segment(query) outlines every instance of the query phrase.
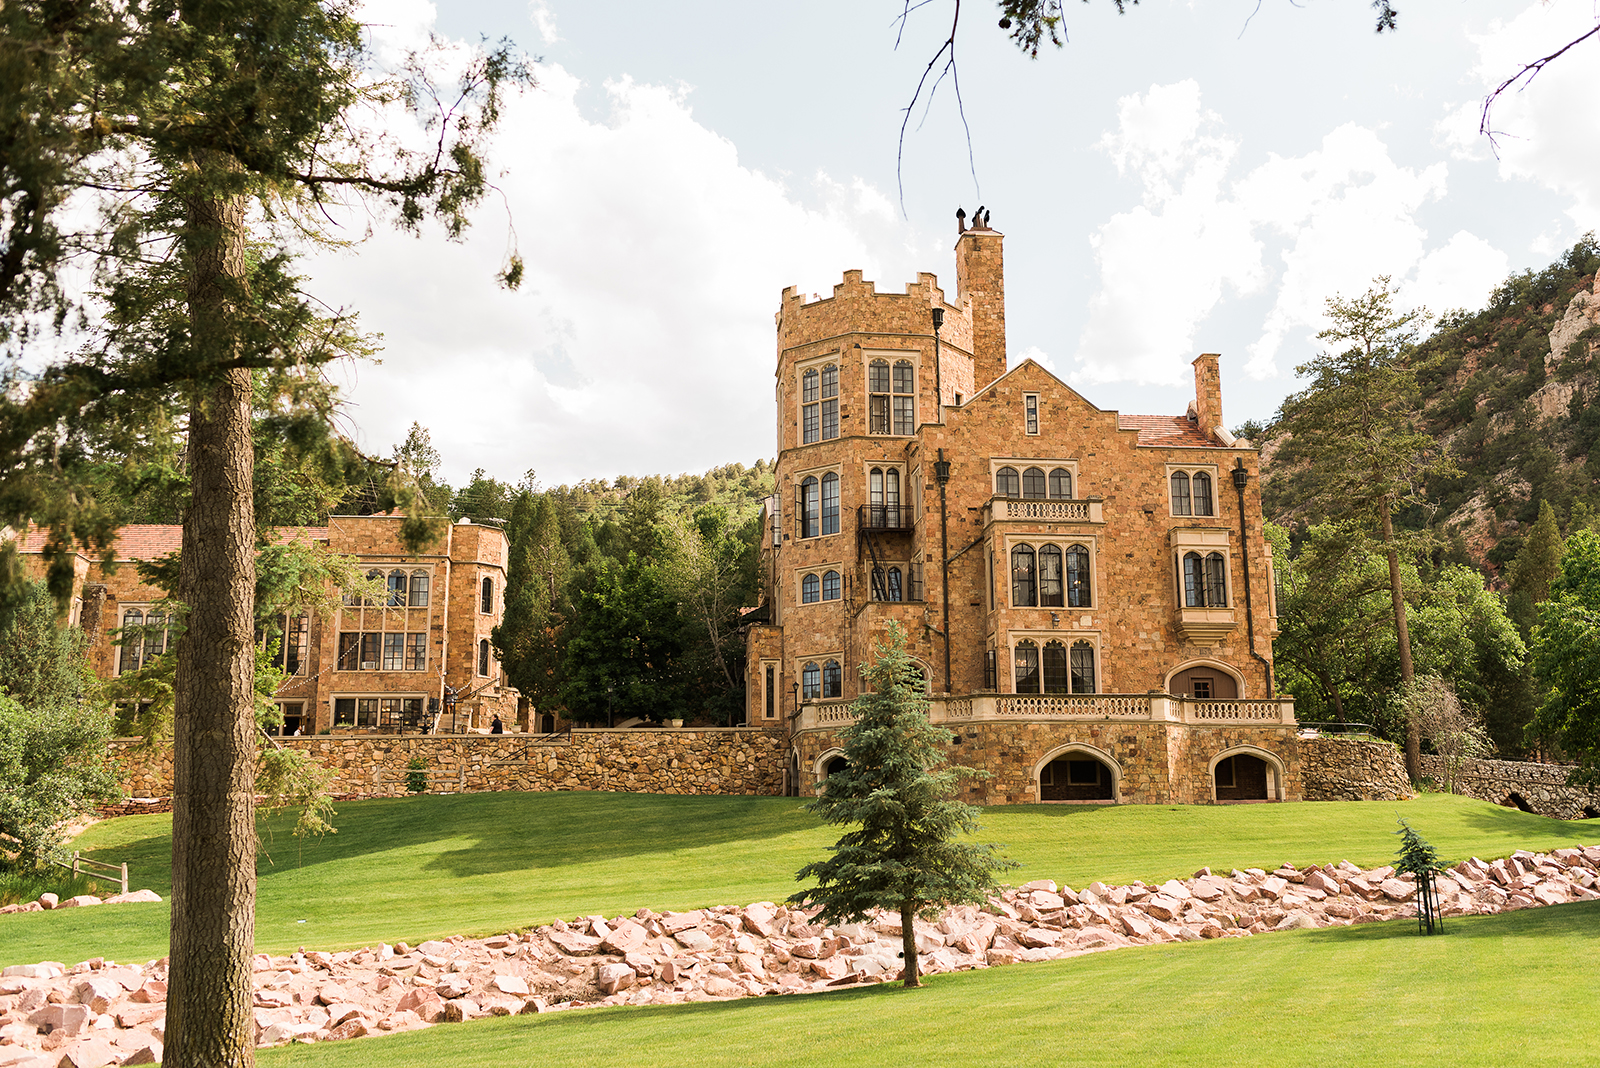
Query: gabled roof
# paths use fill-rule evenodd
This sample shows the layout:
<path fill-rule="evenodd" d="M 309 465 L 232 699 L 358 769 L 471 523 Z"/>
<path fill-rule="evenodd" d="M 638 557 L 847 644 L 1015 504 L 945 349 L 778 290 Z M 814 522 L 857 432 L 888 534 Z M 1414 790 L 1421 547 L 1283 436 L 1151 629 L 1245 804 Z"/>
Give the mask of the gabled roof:
<path fill-rule="evenodd" d="M 113 548 L 114 558 L 118 560 L 155 560 L 181 549 L 182 527 L 177 524 L 135 524 L 119 528 Z M 292 527 L 278 530 L 275 543 L 280 544 L 303 540 L 319 540 L 327 538 L 327 527 Z M 21 541 L 19 548 L 22 553 L 40 553 L 49 539 L 49 531 L 33 527 Z"/>

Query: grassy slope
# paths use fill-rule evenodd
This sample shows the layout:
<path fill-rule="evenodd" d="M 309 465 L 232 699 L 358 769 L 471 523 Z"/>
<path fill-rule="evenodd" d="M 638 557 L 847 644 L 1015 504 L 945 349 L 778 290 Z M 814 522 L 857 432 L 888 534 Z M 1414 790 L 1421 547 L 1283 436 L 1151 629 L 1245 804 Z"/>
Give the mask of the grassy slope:
<path fill-rule="evenodd" d="M 338 835 L 304 844 L 289 837 L 282 822 L 274 827 L 270 863 L 262 861 L 257 916 L 259 949 L 340 948 L 458 933 L 481 934 L 591 912 L 613 915 L 646 906 L 659 910 L 781 899 L 794 889 L 792 873 L 836 838 L 790 799 L 631 795 L 596 793 L 500 793 L 367 801 L 341 806 Z M 1387 862 L 1393 856 L 1395 815 L 1402 812 L 1448 859 L 1600 841 L 1600 826 L 1551 820 L 1458 797 L 1427 795 L 1415 802 L 1224 806 L 1024 806 L 986 809 L 981 838 L 1005 843 L 1007 853 L 1024 864 L 1012 881 L 1048 877 L 1080 887 L 1090 881 L 1156 880 L 1188 875 L 1204 864 L 1216 868 L 1350 860 L 1365 867 Z M 165 903 L 0 917 L 0 964 L 52 959 L 68 963 L 94 956 L 137 961 L 164 955 L 168 920 Z M 129 860 L 135 883 L 168 896 L 170 818 L 155 816 L 110 820 L 89 829 L 78 844 L 103 861 Z"/>
<path fill-rule="evenodd" d="M 1389 1068 L 1395 1064 L 1562 1065 L 1592 1062 L 1591 1016 L 1600 985 L 1592 963 L 1600 949 L 1600 901 L 1449 922 L 1443 937 L 1422 938 L 1408 921 L 1092 954 L 1071 960 L 933 977 L 922 992 L 889 986 L 686 1006 L 629 1008 L 499 1019 L 357 1042 L 289 1047 L 257 1054 L 262 1068 L 393 1068 L 412 1065 L 499 1068 L 506 1065 L 743 1068 L 751 1066 L 1015 1065 L 1178 1065 L 1193 1068 L 1332 1061 L 1344 1068 Z"/>

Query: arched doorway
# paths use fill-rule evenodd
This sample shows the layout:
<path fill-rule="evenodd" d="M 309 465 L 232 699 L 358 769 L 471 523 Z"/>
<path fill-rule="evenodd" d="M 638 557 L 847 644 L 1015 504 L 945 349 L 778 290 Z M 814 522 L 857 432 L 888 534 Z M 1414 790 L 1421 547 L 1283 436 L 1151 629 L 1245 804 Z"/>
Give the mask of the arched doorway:
<path fill-rule="evenodd" d="M 1039 801 L 1116 801 L 1118 797 L 1119 768 L 1105 755 L 1087 747 L 1070 747 L 1047 757 L 1036 770 Z"/>
<path fill-rule="evenodd" d="M 848 761 L 844 756 L 840 755 L 832 758 L 825 762 L 822 769 L 822 778 L 826 778 L 836 772 L 841 771 L 848 767 Z"/>
<path fill-rule="evenodd" d="M 813 769 L 815 787 L 819 792 L 824 781 L 833 773 L 848 767 L 848 761 L 841 749 L 835 747 L 827 750 L 820 754 L 814 762 Z"/>
<path fill-rule="evenodd" d="M 1210 661 L 1182 665 L 1170 675 L 1166 684 L 1166 692 L 1176 696 L 1186 697 L 1198 700 L 1230 700 L 1240 698 L 1240 689 L 1237 677 L 1230 670 Z"/>
<path fill-rule="evenodd" d="M 1269 800 L 1269 767 L 1260 757 L 1245 753 L 1238 753 L 1219 760 L 1213 770 L 1216 801 Z"/>

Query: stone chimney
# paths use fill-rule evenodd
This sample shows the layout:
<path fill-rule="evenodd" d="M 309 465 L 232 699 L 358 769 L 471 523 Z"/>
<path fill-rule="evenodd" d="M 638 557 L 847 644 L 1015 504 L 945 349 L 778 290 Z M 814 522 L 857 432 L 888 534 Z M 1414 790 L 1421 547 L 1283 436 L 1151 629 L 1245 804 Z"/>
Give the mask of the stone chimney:
<path fill-rule="evenodd" d="M 1219 354 L 1202 354 L 1193 361 L 1195 380 L 1195 412 L 1199 431 L 1209 438 L 1219 439 L 1226 434 L 1223 422 L 1220 385 Z"/>
<path fill-rule="evenodd" d="M 960 233 L 957 244 L 957 303 L 968 297 L 971 301 L 974 370 L 973 389 L 979 391 L 1004 374 L 1007 368 L 1003 266 L 1003 234 L 988 228 L 985 222 Z"/>

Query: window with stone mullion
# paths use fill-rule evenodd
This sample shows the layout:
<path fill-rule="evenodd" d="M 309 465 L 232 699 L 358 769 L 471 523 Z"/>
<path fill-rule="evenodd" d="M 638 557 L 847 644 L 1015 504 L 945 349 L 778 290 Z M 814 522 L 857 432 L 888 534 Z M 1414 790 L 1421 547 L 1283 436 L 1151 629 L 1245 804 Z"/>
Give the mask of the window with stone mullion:
<path fill-rule="evenodd" d="M 1089 642 L 1079 641 L 1074 644 L 1070 652 L 1071 689 L 1073 693 L 1097 693 L 1094 657 L 1094 648 Z"/>
<path fill-rule="evenodd" d="M 1051 544 L 1040 547 L 1038 554 L 1039 606 L 1044 607 L 1064 607 L 1062 576 L 1062 555 L 1059 546 Z"/>
<path fill-rule="evenodd" d="M 913 365 L 907 361 L 900 361 L 895 364 L 893 371 L 893 388 L 894 434 L 909 436 L 915 432 L 915 375 Z"/>
<path fill-rule="evenodd" d="M 1043 688 L 1045 693 L 1069 693 L 1068 658 L 1067 650 L 1060 642 L 1051 641 L 1046 644 L 1043 651 Z"/>
<path fill-rule="evenodd" d="M 1033 641 L 1023 640 L 1016 645 L 1014 656 L 1014 670 L 1015 692 L 1021 694 L 1027 693 L 1036 694 L 1040 692 L 1039 662 L 1039 649 Z"/>
<path fill-rule="evenodd" d="M 1012 550 L 1011 559 L 1012 567 L 1013 607 L 1037 607 L 1037 598 L 1035 563 L 1035 553 L 1032 547 L 1027 545 L 1019 545 Z"/>
<path fill-rule="evenodd" d="M 831 365 L 824 368 L 821 373 L 821 422 L 820 435 L 822 440 L 832 440 L 839 436 L 838 367 Z"/>
<path fill-rule="evenodd" d="M 405 637 L 404 633 L 388 633 L 383 635 L 382 644 L 382 670 L 389 671 L 404 670 Z"/>

